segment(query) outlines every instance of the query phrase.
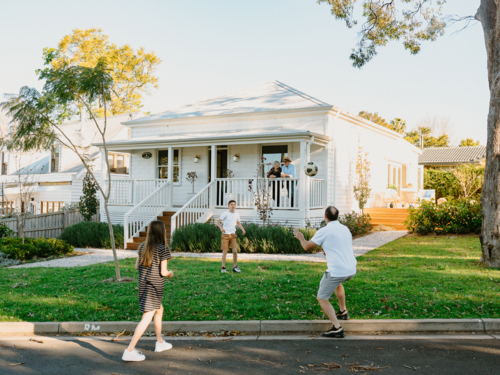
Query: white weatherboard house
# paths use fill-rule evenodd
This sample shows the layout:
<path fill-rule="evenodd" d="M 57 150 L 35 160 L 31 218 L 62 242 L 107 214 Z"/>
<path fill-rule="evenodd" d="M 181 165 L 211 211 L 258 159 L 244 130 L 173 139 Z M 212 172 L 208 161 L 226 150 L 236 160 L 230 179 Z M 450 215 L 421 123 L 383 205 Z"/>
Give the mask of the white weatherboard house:
<path fill-rule="evenodd" d="M 46 150 L 30 152 L 9 151 L 5 146 L 0 150 L 1 155 L 0 182 L 4 187 L 4 196 L 0 196 L 0 215 L 15 210 L 24 212 L 28 211 L 34 214 L 56 212 L 66 206 L 78 203 L 82 194 L 83 180 L 87 170 L 72 150 L 59 144 L 54 144 L 50 149 Z M 66 123 L 59 126 L 75 145 L 80 146 L 82 152 L 86 152 L 93 161 L 95 175 L 99 181 L 101 173 L 100 153 L 98 147 L 89 147 L 92 143 L 101 138 L 92 120 L 85 120 L 81 121 Z M 128 129 L 120 123 L 131 118 L 137 114 L 126 114 L 108 117 L 107 121 L 106 140 L 126 139 L 128 135 Z M 128 155 L 124 154 L 109 153 L 110 163 L 112 170 L 112 179 L 128 179 Z M 31 191 L 30 198 L 19 192 Z M 97 119 L 101 127 L 104 119 Z M 5 204 L 5 211 L 1 208 Z M 28 202 L 24 201 L 28 197 Z"/>
<path fill-rule="evenodd" d="M 230 199 L 235 199 L 243 221 L 259 221 L 249 184 L 255 187 L 257 169 L 262 157 L 266 158 L 265 163 L 282 162 L 285 156 L 290 157 L 297 172 L 296 178 L 277 179 L 280 185 L 274 197 L 272 221 L 302 227 L 308 222 L 314 225 L 323 220 L 325 207 L 335 205 L 342 214 L 358 209 L 353 193 L 356 160 L 359 148 L 368 153 L 371 164 L 371 186 L 374 191 L 382 191 L 391 183 L 403 188 L 410 184 L 415 187 L 419 185 L 418 157 L 422 151 L 403 139 L 402 135 L 307 95 L 278 81 L 273 81 L 226 95 L 146 117 L 123 122 L 130 130 L 130 139 L 108 141 L 109 152 L 130 154 L 130 180 L 113 180 L 110 211 L 113 223 L 125 223 L 125 241 L 129 249 L 135 248 L 143 241 L 147 224 L 158 217 L 173 231 L 183 225 L 215 219 L 225 210 Z M 314 161 L 319 166 L 319 173 L 311 179 L 303 171 L 308 161 Z M 187 172 L 196 172 L 198 177 L 194 185 L 194 196 L 188 194 L 192 188 L 186 177 Z"/>

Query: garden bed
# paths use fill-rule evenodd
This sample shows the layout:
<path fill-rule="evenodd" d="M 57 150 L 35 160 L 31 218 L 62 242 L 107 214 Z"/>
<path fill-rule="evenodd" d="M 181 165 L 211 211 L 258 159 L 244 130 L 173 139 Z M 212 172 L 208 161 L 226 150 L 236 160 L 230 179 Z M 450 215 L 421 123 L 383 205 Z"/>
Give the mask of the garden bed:
<path fill-rule="evenodd" d="M 478 238 L 471 236 L 418 236 L 401 238 L 358 258 L 358 273 L 355 278 L 345 284 L 349 309 L 353 319 L 422 318 L 500 318 L 500 270 L 485 268 L 479 264 L 480 246 Z M 325 263 L 265 261 L 240 261 L 239 265 L 243 272 L 239 274 L 221 274 L 219 260 L 178 258 L 170 261 L 169 268 L 175 272 L 175 278 L 166 286 L 164 300 L 165 320 L 221 320 L 282 319 L 324 319 L 315 298 L 320 280 L 325 269 Z M 136 286 L 132 283 L 113 283 L 102 282 L 115 274 L 112 262 L 105 264 L 68 269 L 37 268 L 33 269 L 0 269 L 0 321 L 105 321 L 136 320 L 140 318 Z M 122 276 L 137 279 L 137 272 L 134 268 L 135 260 L 120 261 Z"/>

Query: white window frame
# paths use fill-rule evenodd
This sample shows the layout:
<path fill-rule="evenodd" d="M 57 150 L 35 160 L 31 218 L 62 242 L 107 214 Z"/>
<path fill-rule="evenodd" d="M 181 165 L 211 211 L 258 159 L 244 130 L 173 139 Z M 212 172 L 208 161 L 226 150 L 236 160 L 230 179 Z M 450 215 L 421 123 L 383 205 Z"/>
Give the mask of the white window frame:
<path fill-rule="evenodd" d="M 127 170 L 128 168 L 128 173 L 121 173 L 111 172 L 110 170 L 111 175 L 117 175 L 121 176 L 125 175 L 126 176 L 130 176 L 131 174 L 131 166 L 130 168 L 131 162 L 131 156 L 129 153 L 113 152 L 108 152 L 108 158 L 110 154 L 111 155 L 123 155 L 125 158 L 125 163 Z M 113 161 L 113 169 L 116 162 L 116 158 L 114 156 Z M 110 167 L 111 169 L 111 164 Z"/>
<path fill-rule="evenodd" d="M 49 152 L 49 163 L 50 173 L 61 173 L 61 168 L 62 150 L 62 146 L 57 144 L 55 144 L 51 146 Z M 54 147 L 57 147 L 59 150 L 58 171 L 53 171 L 52 168 L 52 152 Z"/>
<path fill-rule="evenodd" d="M 182 148 L 173 148 L 173 152 L 175 156 L 175 151 L 179 152 L 178 153 L 178 169 L 179 171 L 178 176 L 178 180 L 177 182 L 173 182 L 173 184 L 177 186 L 181 186 L 182 184 Z M 162 167 L 168 167 L 168 165 L 160 165 L 159 162 L 159 152 L 162 151 L 168 151 L 168 149 L 158 149 L 156 153 L 155 178 L 159 179 L 159 168 Z"/>

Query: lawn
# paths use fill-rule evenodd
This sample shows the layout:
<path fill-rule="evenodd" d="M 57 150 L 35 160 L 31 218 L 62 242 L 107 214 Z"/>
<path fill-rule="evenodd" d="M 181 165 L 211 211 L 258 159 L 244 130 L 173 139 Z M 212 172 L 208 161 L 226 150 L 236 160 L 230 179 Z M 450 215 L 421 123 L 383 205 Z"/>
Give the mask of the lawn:
<path fill-rule="evenodd" d="M 358 272 L 355 278 L 345 284 L 349 311 L 354 319 L 394 318 L 500 318 L 500 270 L 487 269 L 479 265 L 480 247 L 478 237 L 444 236 L 440 237 L 407 237 L 393 242 L 358 258 Z M 325 263 L 302 263 L 278 261 L 240 261 L 241 274 L 221 274 L 219 260 L 178 258 L 170 261 L 169 268 L 175 271 L 175 278 L 166 286 L 164 298 L 165 320 L 208 320 L 295 319 L 324 319 L 315 299 L 319 281 L 325 269 Z M 52 268 L 0 269 L 0 321 L 48 321 L 137 320 L 140 316 L 137 299 L 137 283 L 111 283 L 102 281 L 114 275 L 113 263 L 67 269 Z M 137 278 L 133 259 L 120 261 L 122 276 Z"/>

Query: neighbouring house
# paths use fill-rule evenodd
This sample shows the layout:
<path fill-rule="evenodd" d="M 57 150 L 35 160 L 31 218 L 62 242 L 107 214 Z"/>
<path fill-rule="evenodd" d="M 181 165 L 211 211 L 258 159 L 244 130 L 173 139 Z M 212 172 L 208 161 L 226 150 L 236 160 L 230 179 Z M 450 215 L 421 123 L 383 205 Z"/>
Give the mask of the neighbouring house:
<path fill-rule="evenodd" d="M 86 169 L 76 154 L 72 150 L 56 143 L 48 150 L 29 152 L 9 151 L 5 146 L 0 150 L 1 154 L 0 182 L 4 187 L 4 197 L 0 196 L 0 215 L 14 210 L 36 214 L 60 211 L 62 207 L 78 203 L 82 194 L 83 179 L 86 173 Z M 74 144 L 82 148 L 93 160 L 94 171 L 99 180 L 101 175 L 100 149 L 90 145 L 101 138 L 93 121 L 86 119 L 59 125 L 69 137 Z M 135 117 L 135 113 L 108 117 L 106 136 L 106 140 L 119 139 L 126 139 L 128 135 L 128 129 L 120 123 Z M 110 167 L 112 171 L 112 179 L 129 179 L 129 155 L 121 153 L 109 153 Z M 28 202 L 24 201 L 26 195 L 21 196 L 20 191 L 31 190 Z M 102 126 L 103 119 L 97 120 Z M 5 204 L 5 211 L 1 208 Z"/>
<path fill-rule="evenodd" d="M 319 100 L 277 81 L 273 81 L 223 96 L 121 123 L 130 130 L 130 138 L 110 141 L 106 144 L 110 153 L 130 154 L 130 180 L 113 180 L 110 208 L 112 222 L 124 224 L 127 248 L 134 249 L 144 240 L 147 223 L 157 218 L 164 221 L 171 232 L 183 225 L 217 219 L 226 208 L 229 199 L 235 199 L 243 221 L 259 222 L 253 194 L 250 190 L 267 183 L 272 195 L 272 221 L 297 226 L 320 223 L 324 217 L 324 209 L 329 205 L 336 205 L 342 214 L 359 208 L 353 196 L 353 184 L 355 180 L 355 166 L 359 148 L 366 152 L 371 163 L 371 187 L 376 191 L 383 191 L 389 183 L 401 188 L 411 185 L 416 188 L 420 185 L 419 178 L 418 160 L 421 150 L 408 142 L 400 134 Z M 256 172 L 263 156 L 266 173 L 274 161 L 282 162 L 288 155 L 296 169 L 296 177 L 270 180 L 257 179 Z M 306 176 L 303 169 L 310 160 L 318 165 L 320 171 L 313 177 Z M 190 194 L 193 188 L 186 178 L 187 172 L 196 172 L 195 195 Z M 103 147 L 97 141 L 94 146 Z"/>
<path fill-rule="evenodd" d="M 428 148 L 424 148 L 422 153 L 419 158 L 419 165 L 427 169 L 431 168 L 436 169 L 451 169 L 457 165 L 466 164 L 473 164 L 484 167 L 486 158 L 486 146 L 471 146 L 469 147 L 448 147 Z"/>

